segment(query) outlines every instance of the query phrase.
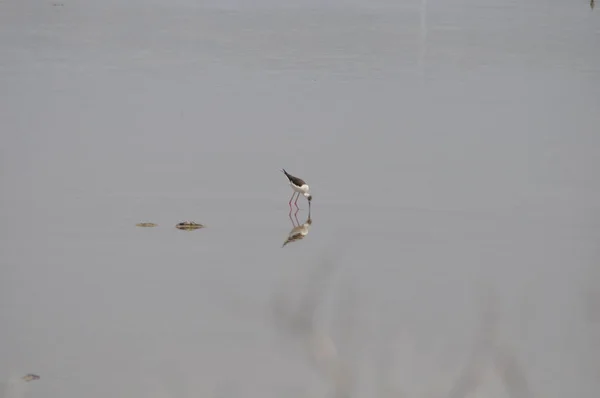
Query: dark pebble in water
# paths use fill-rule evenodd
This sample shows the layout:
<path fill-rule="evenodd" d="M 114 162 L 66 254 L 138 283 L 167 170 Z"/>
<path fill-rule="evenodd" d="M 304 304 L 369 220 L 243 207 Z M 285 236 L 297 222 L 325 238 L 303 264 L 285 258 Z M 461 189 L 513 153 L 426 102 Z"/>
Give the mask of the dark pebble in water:
<path fill-rule="evenodd" d="M 205 227 L 201 224 L 196 223 L 191 221 L 185 221 L 176 225 L 176 228 L 184 230 L 193 230 L 203 228 Z"/>
<path fill-rule="evenodd" d="M 157 224 L 148 222 L 142 222 L 144 223 L 140 223 L 136 224 L 136 226 L 141 227 L 153 227 L 157 226 Z"/>

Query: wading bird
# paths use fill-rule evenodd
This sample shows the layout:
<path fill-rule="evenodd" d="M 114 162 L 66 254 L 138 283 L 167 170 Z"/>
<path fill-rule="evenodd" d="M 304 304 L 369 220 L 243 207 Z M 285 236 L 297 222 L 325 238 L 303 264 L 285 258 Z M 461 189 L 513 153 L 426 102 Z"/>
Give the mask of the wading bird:
<path fill-rule="evenodd" d="M 280 170 L 287 176 L 290 185 L 294 192 L 289 202 L 290 207 L 295 195 L 297 195 L 294 203 L 298 208 L 297 201 L 301 193 L 308 199 L 309 207 L 310 207 L 312 196 L 309 192 L 310 188 L 305 181 L 297 177 L 291 175 L 284 169 Z"/>

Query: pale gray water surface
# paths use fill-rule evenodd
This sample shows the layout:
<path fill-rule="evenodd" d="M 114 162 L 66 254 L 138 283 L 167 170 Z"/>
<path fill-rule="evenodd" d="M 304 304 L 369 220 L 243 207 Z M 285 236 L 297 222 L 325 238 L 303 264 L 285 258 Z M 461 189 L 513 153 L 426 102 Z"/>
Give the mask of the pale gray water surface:
<path fill-rule="evenodd" d="M 584 1 L 342 1 L 226 1 L 0 0 L 0 118 L 3 124 L 0 166 L 0 373 L 5 395 L 53 398 L 110 397 L 466 397 L 475 388 L 487 397 L 594 397 L 600 394 L 599 184 L 600 112 L 600 15 Z M 289 188 L 279 167 L 306 179 L 313 189 L 312 226 L 305 239 L 281 247 L 292 225 L 288 217 Z M 187 219 L 206 224 L 208 228 L 190 232 L 174 229 L 175 224 Z M 25 385 L 18 378 L 31 371 L 42 377 Z M 307 219 L 306 202 L 301 200 L 300 223 Z M 143 221 L 159 223 L 157 228 L 135 228 Z"/>

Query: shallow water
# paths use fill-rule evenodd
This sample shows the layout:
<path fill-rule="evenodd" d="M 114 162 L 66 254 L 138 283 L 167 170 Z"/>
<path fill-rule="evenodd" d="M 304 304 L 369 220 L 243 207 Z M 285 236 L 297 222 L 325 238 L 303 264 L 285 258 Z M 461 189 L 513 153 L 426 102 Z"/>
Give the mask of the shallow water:
<path fill-rule="evenodd" d="M 399 397 L 464 397 L 473 389 L 487 396 L 533 397 L 596 396 L 600 390 L 600 305 L 598 255 L 600 189 L 597 183 L 600 70 L 600 16 L 584 2 L 536 1 L 527 2 L 423 1 L 262 1 L 81 2 L 0 2 L 0 112 L 3 128 L 0 167 L 0 320 L 2 327 L 0 367 L 5 396 L 86 397 Z M 280 167 L 307 180 L 312 190 L 311 227 L 306 238 L 281 247 L 293 227 L 287 203 L 292 193 Z M 205 229 L 181 232 L 174 225 L 188 219 L 207 225 Z M 301 198 L 298 220 L 307 221 L 307 202 Z M 18 378 L 31 371 L 42 378 L 25 384 Z M 157 222 L 156 228 L 137 228 L 139 222 Z"/>

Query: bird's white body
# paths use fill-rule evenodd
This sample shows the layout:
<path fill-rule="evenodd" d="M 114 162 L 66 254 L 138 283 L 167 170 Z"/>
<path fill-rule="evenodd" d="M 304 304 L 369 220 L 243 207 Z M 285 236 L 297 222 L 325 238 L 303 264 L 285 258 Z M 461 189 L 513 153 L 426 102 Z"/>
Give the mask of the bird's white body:
<path fill-rule="evenodd" d="M 306 184 L 305 184 L 301 186 L 297 186 L 295 185 L 290 181 L 289 183 L 293 190 L 306 196 L 309 194 L 309 186 Z"/>

